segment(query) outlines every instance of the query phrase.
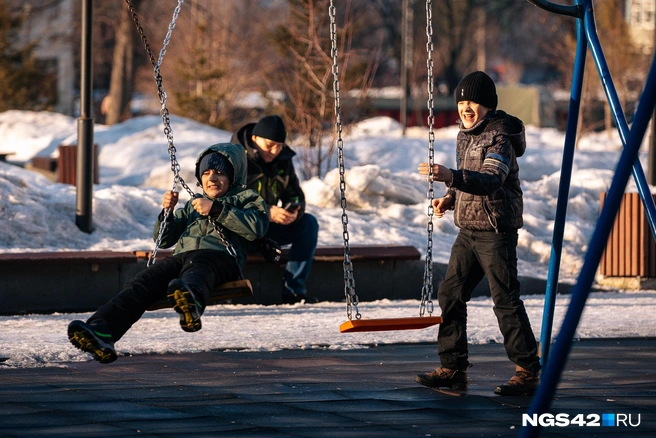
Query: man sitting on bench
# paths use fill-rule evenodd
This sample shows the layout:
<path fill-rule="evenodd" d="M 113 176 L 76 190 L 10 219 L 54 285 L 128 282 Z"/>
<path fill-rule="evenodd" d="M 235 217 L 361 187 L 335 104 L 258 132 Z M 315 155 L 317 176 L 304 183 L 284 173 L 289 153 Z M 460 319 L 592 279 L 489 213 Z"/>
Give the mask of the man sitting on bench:
<path fill-rule="evenodd" d="M 271 222 L 266 236 L 282 245 L 291 244 L 282 282 L 282 303 L 291 304 L 300 302 L 316 303 L 317 299 L 307 294 L 305 282 L 310 273 L 313 259 L 317 244 L 319 226 L 315 217 L 305 212 L 305 197 L 296 174 L 293 162 L 294 152 L 285 142 L 287 132 L 282 118 L 276 114 L 262 117 L 257 123 L 246 124 L 233 135 L 232 141 L 241 144 L 246 150 L 248 161 L 248 187 L 258 192 L 266 202 Z"/>

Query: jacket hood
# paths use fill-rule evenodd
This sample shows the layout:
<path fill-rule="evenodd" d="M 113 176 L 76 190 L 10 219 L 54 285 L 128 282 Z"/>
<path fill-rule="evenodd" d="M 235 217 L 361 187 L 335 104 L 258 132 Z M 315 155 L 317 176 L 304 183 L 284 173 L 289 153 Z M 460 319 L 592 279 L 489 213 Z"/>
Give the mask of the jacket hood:
<path fill-rule="evenodd" d="M 225 156 L 232 165 L 234 169 L 234 180 L 225 196 L 232 195 L 246 188 L 247 172 L 247 162 L 245 150 L 241 145 L 234 143 L 219 143 L 209 147 L 200 153 L 196 161 L 195 168 L 195 175 L 198 181 L 201 182 L 201 176 L 199 173 L 199 167 L 201 159 L 206 155 L 210 153 L 219 153 Z"/>
<path fill-rule="evenodd" d="M 490 122 L 490 128 L 497 130 L 501 130 L 507 134 L 517 157 L 521 157 L 526 151 L 525 128 L 523 122 L 518 118 L 498 109 Z"/>

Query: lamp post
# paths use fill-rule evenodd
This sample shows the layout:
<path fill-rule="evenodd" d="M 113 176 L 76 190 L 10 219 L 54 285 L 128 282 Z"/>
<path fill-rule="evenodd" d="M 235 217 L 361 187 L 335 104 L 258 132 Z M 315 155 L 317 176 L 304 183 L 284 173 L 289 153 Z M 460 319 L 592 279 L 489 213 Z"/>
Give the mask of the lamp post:
<path fill-rule="evenodd" d="M 82 0 L 81 7 L 81 74 L 80 97 L 80 116 L 78 120 L 78 136 L 76 166 L 76 224 L 80 230 L 90 234 L 93 230 L 92 221 L 93 164 L 94 121 L 91 117 L 92 87 L 92 66 L 91 62 L 92 44 L 92 0 Z"/>

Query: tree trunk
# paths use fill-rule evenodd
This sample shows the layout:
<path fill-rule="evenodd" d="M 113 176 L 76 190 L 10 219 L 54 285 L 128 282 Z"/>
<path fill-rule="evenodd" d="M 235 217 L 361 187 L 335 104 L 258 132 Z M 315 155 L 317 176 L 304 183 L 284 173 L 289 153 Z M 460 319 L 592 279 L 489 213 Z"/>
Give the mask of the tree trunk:
<path fill-rule="evenodd" d="M 116 43 L 114 48 L 113 61 L 109 93 L 102 107 L 105 117 L 105 122 L 108 126 L 119 122 L 124 119 L 129 117 L 129 105 L 133 92 L 135 67 L 134 50 L 135 30 L 129 10 L 125 7 L 122 11 L 116 33 Z M 133 0 L 132 2 L 137 11 L 141 0 Z"/>

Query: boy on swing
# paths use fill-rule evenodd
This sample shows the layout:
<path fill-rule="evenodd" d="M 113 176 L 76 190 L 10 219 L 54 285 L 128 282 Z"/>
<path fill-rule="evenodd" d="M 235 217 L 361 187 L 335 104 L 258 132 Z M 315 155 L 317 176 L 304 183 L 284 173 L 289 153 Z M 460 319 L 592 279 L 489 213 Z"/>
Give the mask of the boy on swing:
<path fill-rule="evenodd" d="M 213 286 L 239 279 L 246 259 L 247 242 L 263 237 L 269 225 L 267 209 L 263 199 L 256 192 L 245 188 L 247 164 L 243 148 L 239 144 L 223 143 L 211 146 L 200 154 L 196 162 L 196 176 L 204 193 L 196 196 L 168 217 L 160 247 L 166 248 L 176 245 L 173 255 L 157 262 L 139 273 L 123 287 L 119 294 L 102 306 L 85 322 L 76 320 L 68 325 L 68 338 L 74 346 L 92 355 L 94 359 L 102 363 L 110 363 L 118 358 L 113 344 L 120 339 L 154 302 L 166 298 L 180 317 L 181 328 L 188 333 L 201 330 L 201 317 Z M 174 209 L 178 202 L 178 192 L 168 191 L 163 195 L 162 208 Z M 162 210 L 156 221 L 153 238 L 157 238 L 164 215 Z M 210 217 L 221 228 L 223 239 L 210 221 Z M 236 251 L 236 256 L 229 254 L 229 245 Z"/>
<path fill-rule="evenodd" d="M 417 375 L 415 381 L 422 385 L 435 388 L 467 389 L 468 352 L 467 335 L 467 304 L 476 285 L 486 276 L 488 281 L 496 315 L 508 358 L 515 364 L 516 374 L 506 383 L 496 387 L 494 392 L 499 395 L 533 395 L 539 383 L 540 361 L 537 354 L 537 344 L 523 302 L 520 298 L 520 284 L 517 278 L 516 248 L 518 240 L 518 229 L 523 226 L 523 204 L 517 159 L 525 153 L 525 133 L 522 121 L 496 108 L 498 101 L 494 81 L 483 72 L 477 71 L 463 77 L 454 92 L 460 118 L 460 130 L 457 137 L 457 171 L 438 164 L 432 165 L 433 180 L 445 182 L 448 190 L 444 197 L 433 200 L 433 208 L 436 216 L 442 218 L 447 210 L 454 210 L 454 220 L 460 231 L 453 245 L 445 277 L 438 290 L 438 298 L 443 320 L 438 332 L 438 352 L 442 366 L 430 373 Z M 421 163 L 418 170 L 421 175 L 429 175 L 429 163 Z"/>

